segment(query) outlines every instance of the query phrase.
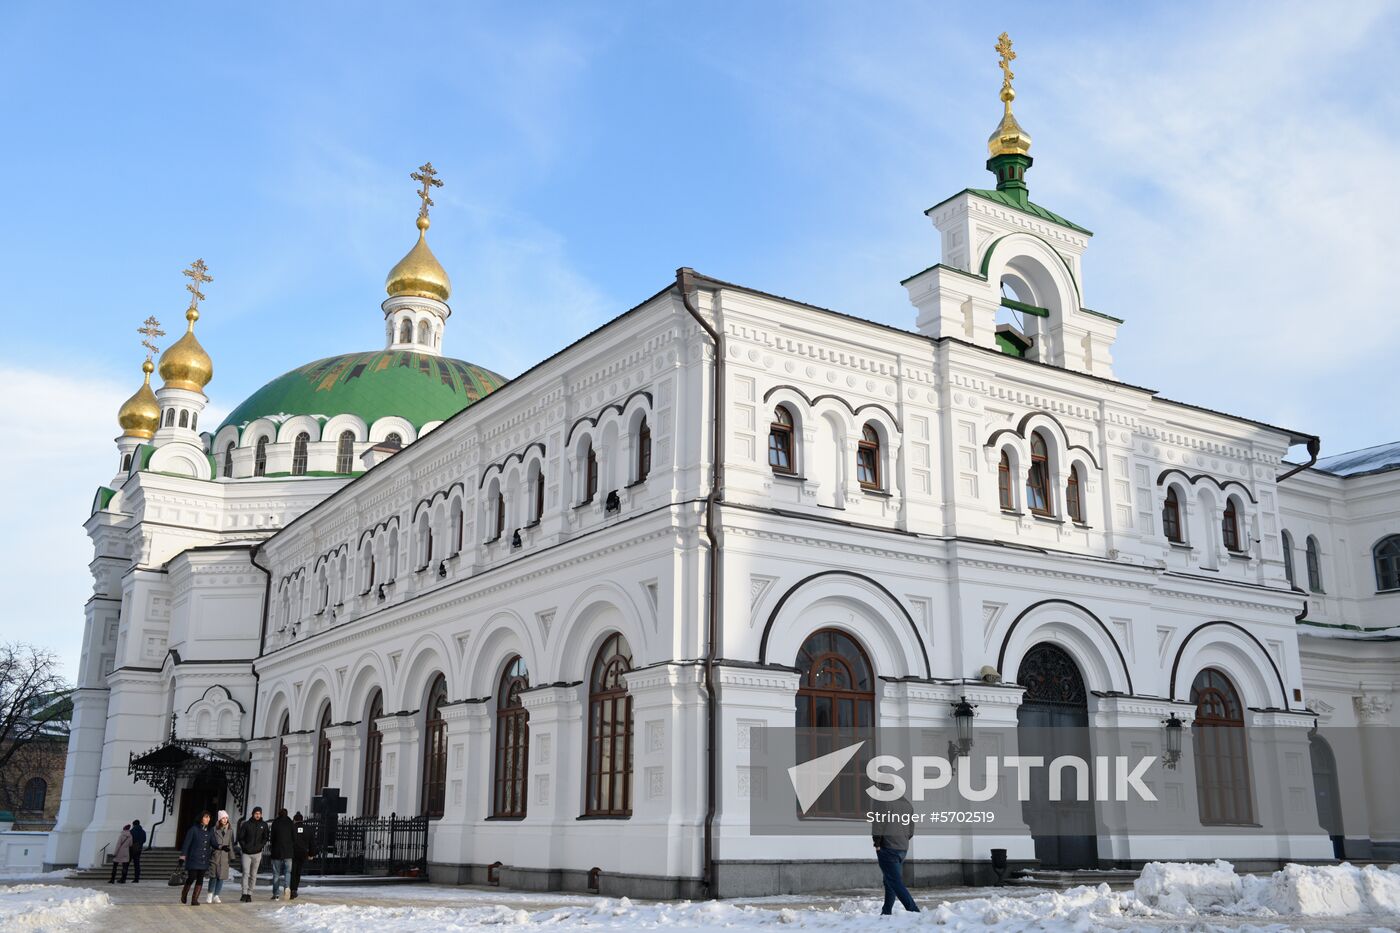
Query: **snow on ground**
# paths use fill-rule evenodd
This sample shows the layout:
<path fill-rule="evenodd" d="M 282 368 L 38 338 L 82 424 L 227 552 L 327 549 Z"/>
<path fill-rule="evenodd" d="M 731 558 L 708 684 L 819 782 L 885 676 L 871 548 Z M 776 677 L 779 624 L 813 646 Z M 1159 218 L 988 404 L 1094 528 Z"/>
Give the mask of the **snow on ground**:
<path fill-rule="evenodd" d="M 0 929 L 10 933 L 17 931 L 33 931 L 37 933 L 55 933 L 90 918 L 111 904 L 107 894 L 84 888 L 38 884 L 20 884 L 0 888 Z"/>

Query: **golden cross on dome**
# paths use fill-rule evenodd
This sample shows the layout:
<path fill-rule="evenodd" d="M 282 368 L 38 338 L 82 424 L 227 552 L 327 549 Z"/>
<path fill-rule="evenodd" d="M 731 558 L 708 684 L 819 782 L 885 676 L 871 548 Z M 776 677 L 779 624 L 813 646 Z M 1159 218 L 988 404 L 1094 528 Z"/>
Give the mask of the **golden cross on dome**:
<path fill-rule="evenodd" d="M 422 202 L 420 209 L 419 218 L 428 218 L 429 208 L 435 204 L 430 195 L 431 188 L 443 186 L 443 182 L 436 177 L 437 173 L 431 162 L 427 162 L 416 171 L 410 174 L 411 179 L 420 182 L 422 187 L 418 194 Z"/>
<path fill-rule="evenodd" d="M 153 341 L 157 338 L 165 335 L 164 331 L 160 329 L 160 322 L 152 315 L 147 318 L 142 326 L 136 331 L 144 336 L 141 343 L 148 351 L 148 361 L 160 350 Z"/>
<path fill-rule="evenodd" d="M 1015 76 L 1010 67 L 1010 63 L 1015 60 L 1016 54 L 1012 49 L 1012 41 L 1007 33 L 1003 32 L 998 38 L 995 48 L 1000 57 L 999 67 L 1004 71 L 1004 77 L 1002 90 L 1004 94 L 1012 89 L 1012 81 Z"/>
<path fill-rule="evenodd" d="M 190 308 L 196 310 L 199 302 L 205 297 L 200 290 L 200 286 L 205 283 L 212 282 L 213 278 L 207 274 L 207 267 L 202 259 L 196 259 L 182 274 L 192 280 L 185 288 L 192 294 Z"/>

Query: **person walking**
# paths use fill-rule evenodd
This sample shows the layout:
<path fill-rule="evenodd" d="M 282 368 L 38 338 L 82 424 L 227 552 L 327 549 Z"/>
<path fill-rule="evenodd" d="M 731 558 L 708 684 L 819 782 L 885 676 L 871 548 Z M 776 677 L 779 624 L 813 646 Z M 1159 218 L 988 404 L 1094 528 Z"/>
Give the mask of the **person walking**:
<path fill-rule="evenodd" d="M 139 883 L 141 879 L 141 858 L 147 839 L 147 833 L 140 823 L 139 819 L 133 819 L 131 826 L 132 843 L 130 860 L 133 874 L 133 883 Z"/>
<path fill-rule="evenodd" d="M 302 871 L 306 860 L 315 858 L 314 832 L 304 824 L 303 815 L 299 810 L 293 817 L 294 830 L 293 851 L 290 885 L 290 899 L 298 898 L 298 889 Z"/>
<path fill-rule="evenodd" d="M 251 902 L 261 861 L 269 838 L 268 824 L 263 820 L 261 807 L 254 807 L 250 817 L 241 823 L 236 834 L 236 840 L 240 853 L 241 881 L 241 902 Z"/>
<path fill-rule="evenodd" d="M 211 814 L 205 810 L 201 815 L 198 823 L 190 827 L 186 835 L 179 858 L 185 870 L 185 878 L 182 890 L 181 903 L 188 903 L 192 906 L 197 906 L 204 882 L 205 876 L 211 861 L 213 845 L 213 833 L 210 825 Z M 193 898 L 189 898 L 190 890 L 193 883 Z"/>
<path fill-rule="evenodd" d="M 113 855 L 112 868 L 109 884 L 117 883 L 117 868 L 121 866 L 121 878 L 120 883 L 126 883 L 133 840 L 131 832 L 131 825 L 127 824 L 121 829 Z"/>
<path fill-rule="evenodd" d="M 209 874 L 210 886 L 208 903 L 222 903 L 220 895 L 224 884 L 229 876 L 234 834 L 227 811 L 219 810 L 213 830 L 213 849 Z"/>
<path fill-rule="evenodd" d="M 289 878 L 294 850 L 294 825 L 285 808 L 280 808 L 277 815 L 270 828 L 270 853 L 273 871 L 272 900 L 282 899 L 284 894 L 290 895 Z"/>
<path fill-rule="evenodd" d="M 902 879 L 902 866 L 908 852 L 914 833 L 914 815 L 910 802 L 901 797 L 875 813 L 876 819 L 872 820 L 872 835 L 878 862 L 883 878 L 884 892 L 882 915 L 890 915 L 896 898 L 908 912 L 921 912 Z"/>

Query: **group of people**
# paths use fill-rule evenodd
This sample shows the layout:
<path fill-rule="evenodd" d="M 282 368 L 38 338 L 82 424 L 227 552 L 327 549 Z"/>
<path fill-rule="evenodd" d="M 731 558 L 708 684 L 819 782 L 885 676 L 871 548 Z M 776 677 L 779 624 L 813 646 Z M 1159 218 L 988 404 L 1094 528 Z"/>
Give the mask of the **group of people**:
<path fill-rule="evenodd" d="M 139 883 L 141 879 L 141 857 L 147 838 L 146 832 L 138 819 L 129 824 L 124 825 L 119 835 L 113 855 L 112 870 L 109 883 L 127 883 L 129 869 L 134 871 L 134 883 Z M 120 866 L 120 879 L 117 877 Z"/>
<path fill-rule="evenodd" d="M 238 857 L 241 871 L 241 902 L 252 902 L 263 854 L 269 854 L 272 871 L 272 901 L 297 898 L 303 864 L 316 855 L 312 829 L 304 824 L 301 812 L 289 818 L 284 807 L 270 823 L 263 819 L 262 808 L 255 807 L 250 816 L 234 828 L 226 811 L 219 810 L 216 817 L 206 810 L 186 834 L 179 855 L 184 875 L 180 900 L 182 904 L 198 905 L 203 894 L 206 903 L 222 903 L 221 894 L 224 884 L 228 880 L 233 859 Z M 208 892 L 204 891 L 206 878 L 209 883 Z"/>

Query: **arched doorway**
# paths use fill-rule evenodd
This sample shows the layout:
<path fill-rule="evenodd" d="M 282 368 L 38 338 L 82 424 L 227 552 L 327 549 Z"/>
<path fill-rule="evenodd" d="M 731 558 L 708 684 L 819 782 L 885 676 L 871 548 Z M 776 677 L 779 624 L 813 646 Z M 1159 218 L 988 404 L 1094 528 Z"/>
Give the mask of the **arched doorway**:
<path fill-rule="evenodd" d="M 1025 653 L 1016 678 L 1026 691 L 1018 712 L 1018 748 L 1021 756 L 1041 756 L 1046 763 L 1065 755 L 1078 756 L 1091 765 L 1086 687 L 1080 670 L 1068 653 L 1056 645 L 1041 642 Z M 1098 867 L 1098 859 L 1093 794 L 1079 800 L 1074 768 L 1061 769 L 1059 800 L 1051 800 L 1049 768 L 1039 768 L 1031 772 L 1030 798 L 1022 804 L 1023 817 L 1034 838 L 1035 855 L 1041 867 L 1067 869 Z"/>
<path fill-rule="evenodd" d="M 226 778 L 218 768 L 209 766 L 196 774 L 193 781 L 181 794 L 175 842 L 177 847 L 183 843 L 188 828 L 199 820 L 201 814 L 207 810 L 211 815 L 211 825 L 219 810 L 226 809 L 228 788 Z"/>
<path fill-rule="evenodd" d="M 1309 745 L 1315 800 L 1319 823 L 1331 840 L 1335 858 L 1344 858 L 1344 831 L 1335 757 L 1329 743 L 1318 735 L 1309 735 Z"/>

